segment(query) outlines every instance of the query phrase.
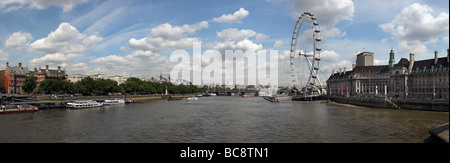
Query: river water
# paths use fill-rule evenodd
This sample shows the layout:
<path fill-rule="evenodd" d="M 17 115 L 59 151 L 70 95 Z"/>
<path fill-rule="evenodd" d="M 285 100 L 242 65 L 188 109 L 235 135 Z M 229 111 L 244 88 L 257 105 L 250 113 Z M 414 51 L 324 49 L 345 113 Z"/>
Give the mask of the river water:
<path fill-rule="evenodd" d="M 449 114 L 440 112 L 379 109 L 314 102 L 295 102 L 273 103 L 266 101 L 260 97 L 243 98 L 239 97 L 219 97 L 203 97 L 196 101 L 188 102 L 184 100 L 171 101 L 155 100 L 141 103 L 110 106 L 73 110 L 64 108 L 58 109 L 47 109 L 32 113 L 24 113 L 4 114 L 0 115 L 0 142 L 127 142 L 138 143 L 142 142 L 157 143 L 163 142 L 202 143 L 206 142 L 219 143 L 283 143 L 287 142 L 292 143 L 350 142 L 348 143 L 363 142 L 389 143 L 394 142 L 421 142 L 430 135 L 427 130 L 449 122 Z"/>

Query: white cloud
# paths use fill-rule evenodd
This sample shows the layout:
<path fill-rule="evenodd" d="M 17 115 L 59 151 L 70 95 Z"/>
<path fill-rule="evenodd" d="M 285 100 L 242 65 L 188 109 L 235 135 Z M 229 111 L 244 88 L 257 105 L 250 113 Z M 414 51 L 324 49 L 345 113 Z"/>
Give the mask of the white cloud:
<path fill-rule="evenodd" d="M 113 22 L 120 21 L 120 16 L 121 16 L 126 12 L 125 8 L 121 7 L 117 8 L 112 11 L 109 11 L 104 17 L 100 18 L 97 20 L 84 31 L 84 33 L 89 34 L 101 31 L 101 30 L 109 27 Z"/>
<path fill-rule="evenodd" d="M 323 50 L 325 51 L 321 52 L 321 57 L 322 61 L 337 62 L 338 62 L 340 55 L 335 52 L 336 51 L 330 50 L 331 51 L 327 50 Z"/>
<path fill-rule="evenodd" d="M 65 67 L 65 70 L 66 68 L 68 74 L 87 74 L 85 73 L 89 72 L 90 68 L 86 63 L 77 63 L 75 64 L 70 64 Z"/>
<path fill-rule="evenodd" d="M 249 15 L 249 11 L 245 10 L 244 8 L 240 8 L 240 9 L 232 14 L 225 14 L 217 18 L 213 18 L 213 21 L 223 23 L 242 23 L 242 21 L 240 21 Z"/>
<path fill-rule="evenodd" d="M 6 41 L 5 43 L 5 47 L 18 50 L 23 48 L 29 44 L 29 40 L 33 39 L 32 38 L 32 35 L 29 33 L 18 32 L 14 32 Z"/>
<path fill-rule="evenodd" d="M 194 42 L 201 41 L 201 38 L 189 37 L 187 36 L 191 34 L 195 34 L 199 29 L 208 28 L 208 22 L 202 21 L 195 24 L 186 24 L 182 26 L 173 26 L 168 23 L 162 24 L 152 28 L 146 37 L 140 39 L 132 38 L 128 40 L 129 46 L 127 47 L 120 47 L 120 50 L 125 52 L 130 51 L 132 53 L 124 56 L 114 54 L 109 56 L 101 57 L 91 60 L 90 62 L 101 68 L 104 73 L 115 74 L 127 76 L 152 77 L 150 76 L 156 77 L 162 74 L 169 74 L 173 64 L 169 62 L 169 58 L 165 56 L 161 56 L 158 52 L 171 49 L 181 49 L 192 48 Z"/>
<path fill-rule="evenodd" d="M 412 53 L 419 55 L 423 55 L 427 54 L 428 50 L 424 43 L 418 40 L 408 41 L 404 40 L 400 40 L 398 43 L 398 46 L 399 48 L 409 52 Z"/>
<path fill-rule="evenodd" d="M 255 37 L 256 40 L 263 40 L 269 38 L 270 36 L 265 34 L 259 33 L 257 33 Z"/>
<path fill-rule="evenodd" d="M 235 28 L 228 28 L 216 33 L 217 33 L 217 40 L 219 40 L 214 47 L 215 49 L 220 51 L 222 54 L 226 50 L 241 50 L 244 52 L 248 50 L 255 51 L 262 49 L 262 45 L 261 44 L 257 44 L 252 41 L 248 39 L 254 37 L 258 34 L 255 31 L 246 29 L 240 30 L 239 30 Z"/>
<path fill-rule="evenodd" d="M 29 51 L 37 53 L 53 54 L 56 53 L 72 53 L 83 52 L 94 46 L 99 42 L 102 41 L 102 37 L 95 35 L 87 36 L 81 33 L 74 27 L 68 23 L 61 23 L 57 29 L 49 34 L 47 37 L 37 40 L 30 44 Z"/>
<path fill-rule="evenodd" d="M 128 61 L 123 57 L 115 55 L 109 55 L 109 56 L 98 58 L 90 62 L 93 63 L 104 65 L 107 67 L 124 66 L 126 66 L 128 63 Z"/>
<path fill-rule="evenodd" d="M 97 35 L 92 35 L 88 37 L 85 37 L 82 41 L 82 46 L 83 44 L 86 48 L 90 48 L 93 47 L 97 45 L 97 43 L 101 42 L 103 39 L 103 38 Z"/>
<path fill-rule="evenodd" d="M 32 66 L 47 65 L 59 65 L 64 67 L 68 65 L 68 63 L 67 62 L 72 60 L 84 56 L 80 54 L 75 54 L 73 53 L 69 54 L 55 53 L 53 54 L 48 54 L 40 58 L 35 58 L 29 61 L 29 62 Z"/>
<path fill-rule="evenodd" d="M 449 28 L 449 13 L 441 13 L 435 18 L 432 14 L 432 8 L 426 5 L 423 5 L 416 3 L 413 4 L 402 9 L 402 10 L 390 23 L 382 24 L 379 26 L 382 30 L 391 34 L 393 38 L 397 40 L 399 47 L 409 52 L 417 54 L 425 54 L 427 51 L 426 44 L 435 43 L 439 40 L 439 36 L 443 35 L 448 34 Z"/>
<path fill-rule="evenodd" d="M 263 45 L 254 43 L 253 42 L 247 39 L 243 39 L 245 40 L 237 41 L 232 41 L 220 42 L 215 46 L 213 47 L 223 53 L 226 50 L 241 50 L 244 52 L 248 50 L 253 51 L 261 50 Z"/>
<path fill-rule="evenodd" d="M 334 27 L 339 21 L 344 20 L 352 20 L 355 11 L 355 7 L 352 0 L 321 0 L 307 1 L 289 0 L 285 0 L 290 3 L 293 11 L 291 16 L 296 19 L 300 16 L 303 12 L 308 11 L 314 14 L 320 26 L 322 34 L 321 34 L 323 38 L 344 36 L 346 32 L 341 32 L 339 29 Z"/>
<path fill-rule="evenodd" d="M 10 54 L 6 52 L 2 49 L 0 49 L 0 62 L 3 61 L 9 60 L 8 59 L 9 55 Z"/>
<path fill-rule="evenodd" d="M 252 30 L 248 30 L 242 29 L 244 30 L 239 30 L 235 28 L 228 28 L 216 33 L 217 33 L 217 39 L 220 41 L 238 41 L 242 40 L 247 39 L 250 37 L 254 37 L 256 34 L 256 32 Z"/>
<path fill-rule="evenodd" d="M 129 39 L 129 44 L 130 48 L 139 50 L 148 51 L 158 52 L 169 49 L 185 49 L 191 47 L 193 42 L 202 41 L 198 38 L 188 38 L 186 34 L 195 34 L 196 31 L 204 28 L 208 28 L 208 22 L 204 21 L 191 25 L 184 25 L 180 27 L 178 26 L 173 26 L 168 23 L 163 24 L 151 29 L 151 31 L 146 38 L 138 39 L 133 38 Z"/>
<path fill-rule="evenodd" d="M 382 60 L 374 59 L 374 65 L 388 65 L 389 61 L 390 60 Z"/>
<path fill-rule="evenodd" d="M 75 72 L 79 72 L 87 69 L 87 67 L 83 69 L 79 67 L 83 65 L 80 63 L 74 65 L 70 65 L 70 63 L 84 56 L 84 54 L 79 54 L 93 48 L 100 42 L 104 39 L 96 34 L 88 36 L 80 32 L 74 27 L 68 23 L 61 23 L 58 28 L 54 31 L 50 32 L 47 37 L 39 39 L 29 44 L 28 49 L 29 52 L 45 54 L 45 55 L 41 57 L 35 58 L 29 61 L 30 65 L 34 66 L 51 65 L 56 65 L 71 68 L 75 68 Z"/>
<path fill-rule="evenodd" d="M 73 8 L 79 4 L 81 4 L 86 2 L 89 0 L 7 0 L 5 1 L 0 1 L 0 9 L 5 9 L 5 11 L 13 11 L 26 7 L 38 9 L 45 9 L 49 7 L 54 5 L 55 6 L 61 7 L 63 10 L 63 12 L 70 12 Z"/>
<path fill-rule="evenodd" d="M 326 78 L 321 77 L 321 81 L 326 81 L 328 78 L 330 74 L 331 76 L 332 70 L 339 71 L 339 69 L 342 69 L 342 72 L 345 67 L 347 72 L 352 70 L 352 62 L 345 60 L 344 61 L 336 62 L 333 64 L 329 64 L 325 65 L 320 68 L 320 71 L 323 71 L 319 74 L 325 74 L 326 76 Z"/>
<path fill-rule="evenodd" d="M 273 46 L 273 48 L 277 48 L 282 46 L 288 43 L 286 42 L 281 40 L 277 40 L 277 42 L 276 40 Z"/>
<path fill-rule="evenodd" d="M 444 43 L 449 44 L 449 36 L 446 36 L 442 37 L 442 39 Z"/>
<path fill-rule="evenodd" d="M 150 51 L 145 51 L 137 50 L 132 53 L 125 56 L 111 55 L 105 57 L 101 57 L 90 61 L 90 62 L 103 67 L 103 70 L 110 74 L 117 74 L 118 71 L 123 73 L 118 75 L 131 75 L 128 73 L 132 72 L 134 76 L 144 76 L 148 77 L 153 76 L 155 77 L 160 74 L 168 74 L 172 65 L 167 57 L 154 53 Z"/>
<path fill-rule="evenodd" d="M 291 5 L 292 9 L 294 10 L 292 14 L 293 18 L 298 18 L 303 12 L 308 11 L 312 13 L 316 16 L 319 23 L 329 27 L 333 27 L 336 23 L 342 20 L 352 20 L 355 11 L 354 6 L 352 0 L 323 0 L 305 1 L 291 0 L 287 0 Z"/>

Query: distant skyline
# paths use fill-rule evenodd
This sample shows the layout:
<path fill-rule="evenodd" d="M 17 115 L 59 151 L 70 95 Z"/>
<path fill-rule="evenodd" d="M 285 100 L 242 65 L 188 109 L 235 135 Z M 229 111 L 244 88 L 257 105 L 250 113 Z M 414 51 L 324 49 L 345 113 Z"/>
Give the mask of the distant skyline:
<path fill-rule="evenodd" d="M 152 0 L 132 0 L 128 1 L 116 0 L 64 0 L 56 1 L 34 0 L 9 0 L 0 2 L 0 69 L 4 69 L 6 62 L 16 66 L 19 62 L 31 68 L 49 65 L 53 68 L 60 66 L 71 74 L 80 73 L 84 74 L 103 73 L 118 75 L 143 77 L 147 78 L 156 77 L 160 74 L 167 76 L 174 64 L 169 62 L 171 52 L 178 49 L 185 49 L 192 54 L 192 42 L 202 41 L 202 52 L 211 49 L 220 50 L 259 50 L 263 49 L 279 51 L 279 78 L 289 77 L 289 54 L 291 37 L 296 21 L 301 13 L 308 11 L 315 14 L 320 27 L 323 41 L 322 45 L 321 80 L 325 82 L 332 70 L 344 67 L 350 69 L 356 58 L 356 54 L 362 51 L 375 52 L 375 64 L 387 64 L 391 47 L 396 53 L 395 59 L 409 58 L 409 53 L 416 53 L 416 60 L 429 59 L 434 57 L 434 51 L 438 51 L 440 57 L 446 56 L 449 45 L 449 2 L 445 0 L 325 0 L 308 1 L 304 0 L 233 0 L 229 1 L 213 0 Z M 281 86 L 286 84 L 280 81 Z"/>

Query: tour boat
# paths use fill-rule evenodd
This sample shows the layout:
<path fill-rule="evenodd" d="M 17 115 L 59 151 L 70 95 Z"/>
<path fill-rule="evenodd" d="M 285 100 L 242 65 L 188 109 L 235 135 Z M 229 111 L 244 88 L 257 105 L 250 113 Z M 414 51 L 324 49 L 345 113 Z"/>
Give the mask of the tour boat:
<path fill-rule="evenodd" d="M 185 101 L 198 101 L 198 98 L 196 97 L 190 97 L 185 99 L 187 100 Z"/>
<path fill-rule="evenodd" d="M 39 111 L 38 107 L 30 105 L 0 105 L 0 114 L 3 113 L 11 113 L 28 112 L 34 112 Z"/>
<path fill-rule="evenodd" d="M 67 103 L 66 107 L 74 109 L 81 108 L 86 108 L 99 107 L 103 106 L 103 103 L 100 103 L 96 101 L 92 100 L 80 100 L 78 101 Z"/>
<path fill-rule="evenodd" d="M 108 99 L 104 101 L 104 104 L 107 105 L 122 104 L 126 103 L 125 102 L 123 99 L 119 99 L 115 98 L 117 99 Z"/>
<path fill-rule="evenodd" d="M 124 103 L 139 103 L 142 101 L 138 99 L 128 99 L 124 101 L 126 102 Z"/>
<path fill-rule="evenodd" d="M 203 92 L 202 97 L 213 96 L 217 96 L 217 94 L 215 93 L 204 93 Z"/>

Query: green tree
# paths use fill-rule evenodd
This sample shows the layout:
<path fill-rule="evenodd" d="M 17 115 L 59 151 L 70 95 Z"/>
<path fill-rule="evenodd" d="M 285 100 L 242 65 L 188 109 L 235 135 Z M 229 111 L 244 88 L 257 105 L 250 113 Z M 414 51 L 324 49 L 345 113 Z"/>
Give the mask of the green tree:
<path fill-rule="evenodd" d="M 60 92 L 66 93 L 70 93 L 70 94 L 74 93 L 74 84 L 72 82 L 61 80 L 62 86 L 60 90 Z"/>
<path fill-rule="evenodd" d="M 184 85 L 175 85 L 169 82 L 160 83 L 144 81 L 138 78 L 132 77 L 128 79 L 127 80 L 127 81 L 119 85 L 117 91 L 122 93 L 137 94 L 148 94 L 146 93 L 153 94 L 157 93 L 160 94 L 164 94 L 167 87 L 168 92 L 171 94 L 179 94 L 194 93 L 203 92 L 203 89 L 201 89 L 197 87 L 192 85 L 188 86 Z"/>
<path fill-rule="evenodd" d="M 37 85 L 37 81 L 35 76 L 34 75 L 30 75 L 26 77 L 25 76 L 24 84 L 23 82 L 22 89 L 25 91 L 23 92 L 32 93 L 34 89 L 35 89 Z"/>
<path fill-rule="evenodd" d="M 94 88 L 93 93 L 99 95 L 106 95 L 110 93 L 120 92 L 118 91 L 120 91 L 119 86 L 118 86 L 116 81 L 108 79 L 96 79 L 94 83 L 95 87 Z"/>
<path fill-rule="evenodd" d="M 74 92 L 74 88 L 73 84 L 68 81 L 65 81 L 61 78 L 57 78 L 59 79 L 46 79 L 40 83 L 39 90 L 39 92 L 47 93 L 47 94 L 51 93 L 62 94 L 68 93 L 72 93 Z"/>
<path fill-rule="evenodd" d="M 82 94 L 86 96 L 87 95 L 91 95 L 96 93 L 93 93 L 98 91 L 94 91 L 95 87 L 95 80 L 90 77 L 87 77 L 79 81 L 74 84 L 74 90 L 77 94 L 78 93 Z"/>

